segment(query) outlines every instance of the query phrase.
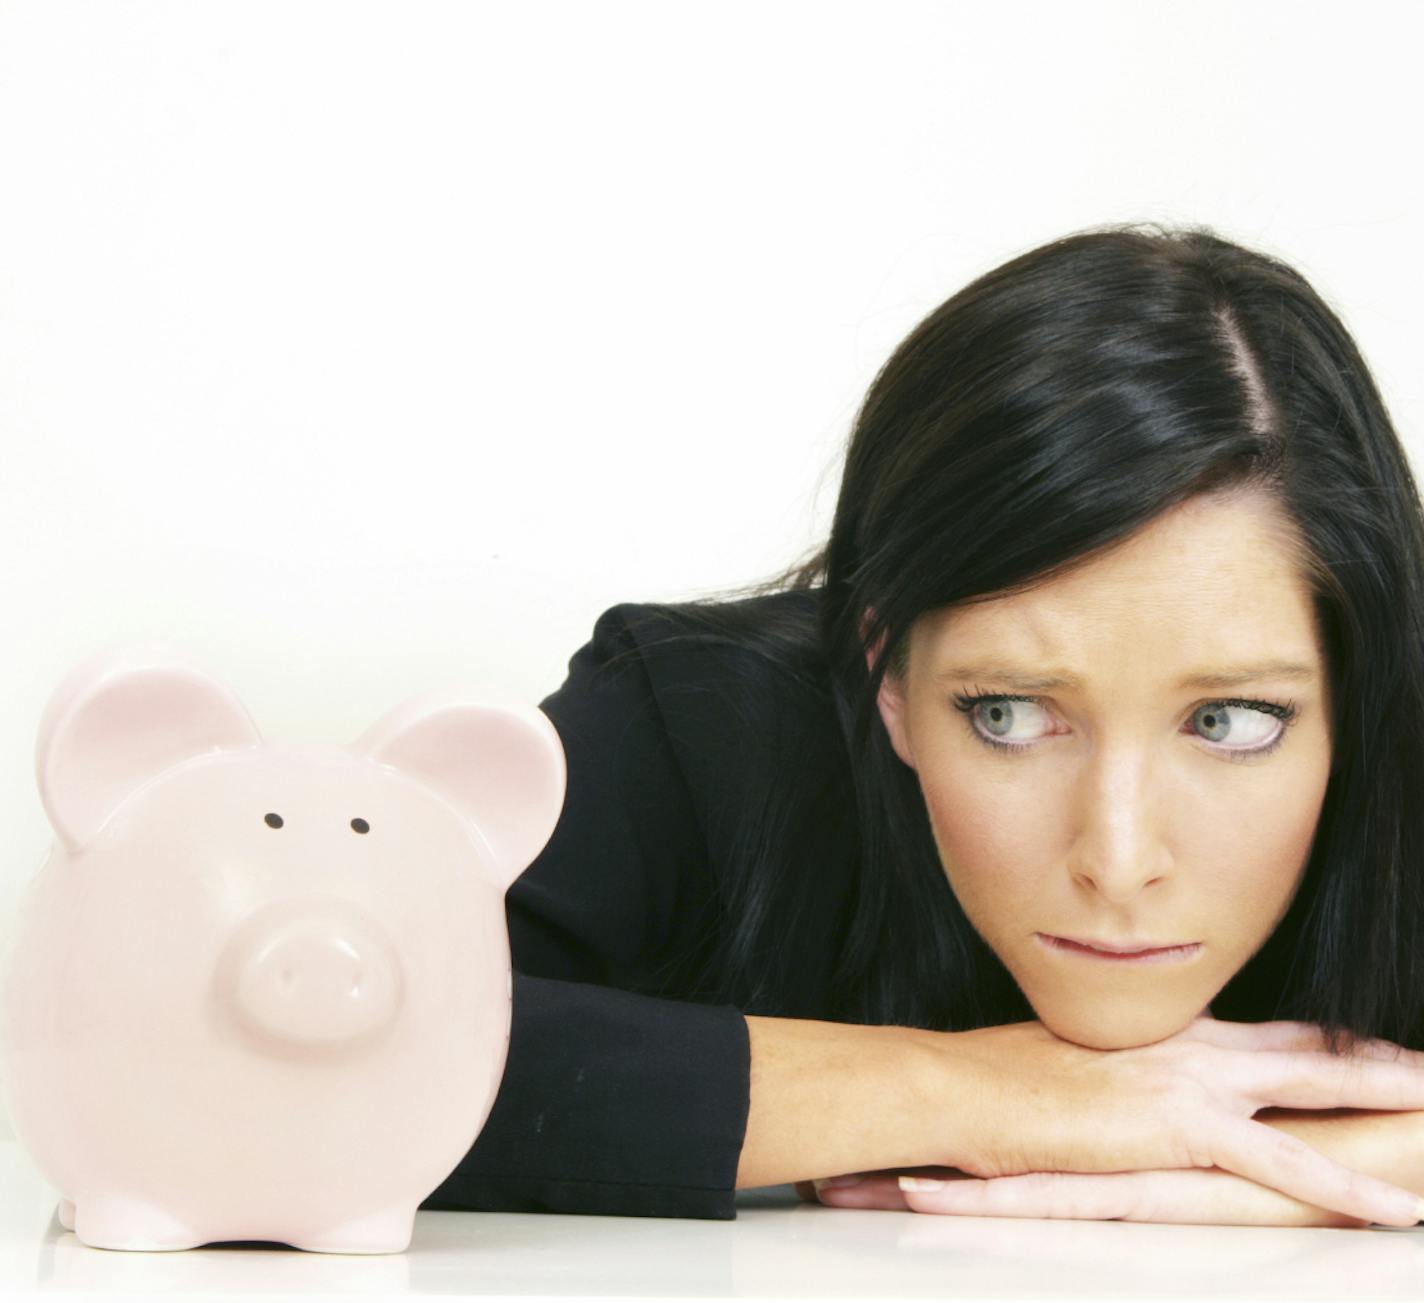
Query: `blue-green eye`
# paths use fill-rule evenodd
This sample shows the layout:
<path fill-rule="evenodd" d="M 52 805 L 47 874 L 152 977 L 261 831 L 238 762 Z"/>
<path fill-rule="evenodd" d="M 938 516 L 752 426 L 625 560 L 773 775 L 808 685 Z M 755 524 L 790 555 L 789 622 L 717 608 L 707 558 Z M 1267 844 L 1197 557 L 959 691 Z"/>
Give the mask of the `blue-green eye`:
<path fill-rule="evenodd" d="M 1032 742 L 1005 742 L 985 733 L 976 722 L 976 711 L 981 704 L 989 707 L 984 713 L 990 728 L 1001 728 L 1005 734 L 1014 726 L 1017 713 L 1011 703 L 1020 702 L 1036 705 L 1037 699 L 1026 696 L 990 694 L 980 694 L 971 696 L 954 696 L 955 707 L 966 716 L 966 722 L 973 737 L 994 749 L 1005 752 L 1019 752 L 1030 749 Z"/>
<path fill-rule="evenodd" d="M 1280 726 L 1265 744 L 1251 746 L 1237 745 L 1212 747 L 1231 761 L 1248 761 L 1270 753 L 1282 744 L 1288 730 L 1298 717 L 1298 709 L 1292 701 L 1283 703 L 1259 699 L 1221 699 L 1202 704 L 1194 709 L 1188 720 L 1189 730 L 1195 720 L 1214 734 L 1205 739 L 1212 742 L 1244 732 L 1250 737 L 1249 719 L 1238 724 L 1234 711 L 1244 711 L 1279 719 Z M 976 722 L 976 710 L 980 706 L 990 702 L 993 708 L 985 714 L 990 728 L 1000 728 L 1007 735 L 1016 721 L 1016 713 L 1010 703 L 1021 702 L 1038 707 L 1040 698 L 1011 694 L 979 693 L 973 696 L 955 695 L 954 705 L 966 718 L 966 725 L 974 739 L 999 752 L 1020 753 L 1032 749 L 1034 742 L 1005 742 L 984 732 Z"/>

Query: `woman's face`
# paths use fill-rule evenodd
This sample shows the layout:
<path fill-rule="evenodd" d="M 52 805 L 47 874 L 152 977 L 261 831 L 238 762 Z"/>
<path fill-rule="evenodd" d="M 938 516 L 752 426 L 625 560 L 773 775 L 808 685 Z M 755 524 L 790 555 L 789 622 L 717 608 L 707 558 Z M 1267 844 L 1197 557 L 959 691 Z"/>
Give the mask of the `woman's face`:
<path fill-rule="evenodd" d="M 1266 940 L 1288 909 L 1304 874 L 1331 766 L 1328 679 L 1309 594 L 1283 542 L 1281 517 L 1260 497 L 1196 498 L 1155 521 L 1111 554 L 1030 593 L 928 613 L 911 629 L 907 681 L 886 679 L 877 704 L 896 752 L 916 772 L 946 875 L 967 917 L 1012 974 L 1041 1021 L 1060 1037 L 1097 1049 L 1157 1042 L 1188 1025 Z M 1044 935 L 1121 943 L 1200 943 L 1189 959 L 1170 963 L 1122 962 L 1051 946 Z M 1229 683 L 1189 684 L 1189 678 L 1244 672 Z M 1289 704 L 1296 712 L 1289 726 L 1274 709 Z M 955 701 L 991 693 L 964 712 Z M 1073 677 L 1072 684 L 1033 683 L 1049 676 Z M 1017 749 L 1000 752 L 981 737 Z"/>

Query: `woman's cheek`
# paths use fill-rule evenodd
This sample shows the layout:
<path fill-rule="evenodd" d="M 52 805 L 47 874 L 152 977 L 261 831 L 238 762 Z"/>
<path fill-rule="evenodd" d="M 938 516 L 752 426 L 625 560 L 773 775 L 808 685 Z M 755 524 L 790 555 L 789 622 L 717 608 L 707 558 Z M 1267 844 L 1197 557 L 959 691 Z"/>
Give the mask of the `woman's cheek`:
<path fill-rule="evenodd" d="M 989 906 L 994 913 L 1017 908 L 1021 897 L 1032 895 L 1033 865 L 1041 862 L 1046 849 L 1035 844 L 1038 834 L 1052 822 L 1046 818 L 1028 820 L 1002 782 L 976 783 L 972 774 L 960 777 L 941 769 L 941 779 L 925 789 L 926 806 L 941 863 L 963 909 L 977 925 L 983 921 L 980 905 Z"/>

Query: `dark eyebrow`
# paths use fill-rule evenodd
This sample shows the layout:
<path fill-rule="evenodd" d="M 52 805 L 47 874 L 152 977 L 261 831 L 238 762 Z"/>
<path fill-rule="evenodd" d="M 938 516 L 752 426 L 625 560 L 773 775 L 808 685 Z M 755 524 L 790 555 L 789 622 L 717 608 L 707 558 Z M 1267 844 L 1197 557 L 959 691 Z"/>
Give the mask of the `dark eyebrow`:
<path fill-rule="evenodd" d="M 1309 681 L 1317 678 L 1317 670 L 1309 665 L 1287 660 L 1269 660 L 1252 665 L 1195 672 L 1185 676 L 1176 683 L 1179 688 L 1196 687 L 1214 689 L 1231 688 L 1258 681 L 1283 679 Z M 986 663 L 947 667 L 936 675 L 937 679 L 970 681 L 983 680 L 1025 691 L 1037 691 L 1063 687 L 1077 690 L 1083 686 L 1081 678 L 1066 671 L 1052 670 L 1041 673 L 1032 673 Z"/>

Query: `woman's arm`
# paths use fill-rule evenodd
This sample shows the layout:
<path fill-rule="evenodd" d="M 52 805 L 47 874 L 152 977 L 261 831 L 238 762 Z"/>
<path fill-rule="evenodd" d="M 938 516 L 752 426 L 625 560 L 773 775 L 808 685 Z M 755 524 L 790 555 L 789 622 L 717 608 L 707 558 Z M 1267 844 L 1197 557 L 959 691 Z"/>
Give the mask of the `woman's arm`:
<path fill-rule="evenodd" d="M 827 1173 L 923 1164 L 931 1135 L 941 1140 L 953 1126 L 954 1092 L 946 1087 L 944 1055 L 927 1050 L 927 1037 L 943 1035 L 906 1027 L 746 1015 L 750 1044 L 750 1108 L 736 1179 L 737 1189 L 811 1179 Z"/>

